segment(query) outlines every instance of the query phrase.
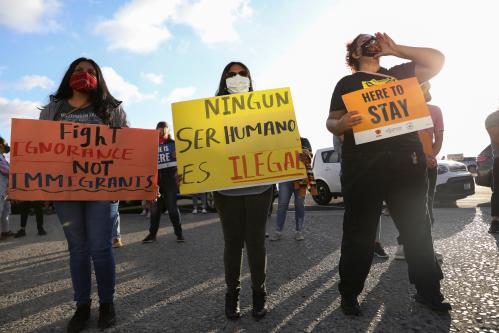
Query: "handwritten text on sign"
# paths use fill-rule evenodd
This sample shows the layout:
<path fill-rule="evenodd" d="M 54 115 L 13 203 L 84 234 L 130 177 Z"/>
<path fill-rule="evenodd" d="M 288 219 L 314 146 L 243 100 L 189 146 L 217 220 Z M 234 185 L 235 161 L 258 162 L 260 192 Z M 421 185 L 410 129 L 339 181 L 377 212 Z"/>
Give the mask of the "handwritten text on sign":
<path fill-rule="evenodd" d="M 12 119 L 11 162 L 9 188 L 9 196 L 14 199 L 25 200 L 117 200 L 152 199 L 156 198 L 157 188 L 155 178 L 157 170 L 157 132 L 153 130 L 133 129 L 128 128 L 112 129 L 104 125 L 98 125 L 64 122 L 18 119 Z"/>
<path fill-rule="evenodd" d="M 289 88 L 283 88 L 188 101 L 172 104 L 178 167 L 183 176 L 183 182 L 180 188 L 181 193 L 193 193 L 224 189 L 246 187 L 261 184 L 270 184 L 282 181 L 305 178 L 306 174 L 304 164 L 297 159 L 301 149 L 300 139 Z"/>
<path fill-rule="evenodd" d="M 356 144 L 360 144 L 408 133 L 431 127 L 433 124 L 423 95 L 417 80 L 415 77 L 411 78 L 375 86 L 346 94 L 342 96 L 343 100 L 348 111 L 358 111 L 363 119 L 362 123 L 353 127 L 354 136 Z"/>

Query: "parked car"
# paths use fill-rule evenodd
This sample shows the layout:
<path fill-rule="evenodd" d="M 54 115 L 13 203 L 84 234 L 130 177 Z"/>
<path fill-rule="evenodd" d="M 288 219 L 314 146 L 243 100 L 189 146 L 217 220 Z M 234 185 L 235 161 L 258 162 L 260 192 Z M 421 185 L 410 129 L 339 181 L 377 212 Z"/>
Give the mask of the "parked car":
<path fill-rule="evenodd" d="M 316 151 L 313 161 L 313 171 L 317 184 L 318 196 L 312 196 L 314 201 L 318 204 L 325 205 L 329 203 L 333 197 L 341 197 L 341 185 L 340 178 L 341 166 L 339 154 L 332 148 L 324 148 Z M 439 160 L 436 187 L 435 200 L 440 201 L 453 201 L 464 198 L 475 193 L 475 185 L 471 174 L 463 163 L 447 160 Z"/>
<path fill-rule="evenodd" d="M 316 179 L 318 195 L 312 197 L 317 204 L 324 205 L 329 203 L 333 197 L 337 197 L 342 196 L 341 191 L 340 175 L 341 167 L 339 154 L 332 148 L 325 148 L 317 150 L 314 156 L 312 164 L 315 179 Z"/>
<path fill-rule="evenodd" d="M 464 157 L 460 162 L 466 165 L 469 172 L 473 174 L 476 174 L 477 170 L 477 161 L 475 157 Z"/>
<path fill-rule="evenodd" d="M 141 200 L 120 200 L 119 211 L 122 213 L 139 213 L 142 211 Z M 214 203 L 213 192 L 207 192 L 207 210 L 213 212 L 217 211 Z M 192 194 L 185 195 L 177 194 L 177 200 L 187 199 L 192 201 Z"/>
<path fill-rule="evenodd" d="M 435 201 L 442 202 L 447 202 L 459 200 L 475 193 L 475 185 L 473 177 L 464 163 L 450 160 L 438 160 L 438 166 L 436 186 L 435 197 Z"/>
<path fill-rule="evenodd" d="M 476 170 L 477 175 L 475 179 L 476 184 L 482 186 L 492 187 L 492 167 L 493 163 L 492 148 L 490 144 L 476 157 L 477 165 L 477 172 Z"/>

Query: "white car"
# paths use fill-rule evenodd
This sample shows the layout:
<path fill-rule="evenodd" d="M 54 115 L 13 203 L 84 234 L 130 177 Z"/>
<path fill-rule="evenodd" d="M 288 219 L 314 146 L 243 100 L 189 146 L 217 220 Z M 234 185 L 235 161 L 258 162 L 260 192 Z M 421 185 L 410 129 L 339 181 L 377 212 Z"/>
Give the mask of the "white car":
<path fill-rule="evenodd" d="M 438 172 L 436 184 L 435 201 L 442 202 L 450 202 L 464 198 L 475 193 L 475 185 L 473 175 L 468 170 L 467 166 L 460 162 L 449 160 L 438 160 Z"/>
<path fill-rule="evenodd" d="M 467 169 L 463 163 L 447 160 L 438 160 L 438 170 L 435 196 L 435 200 L 441 202 L 453 201 L 464 198 L 475 193 L 475 186 L 472 174 Z M 318 196 L 313 196 L 314 201 L 318 204 L 325 205 L 329 203 L 333 197 L 342 197 L 341 189 L 340 174 L 341 170 L 340 155 L 331 147 L 317 150 L 314 156 L 313 163 L 313 170 L 317 185 Z"/>
<path fill-rule="evenodd" d="M 339 154 L 332 148 L 325 148 L 321 149 L 318 149 L 315 154 L 313 160 L 313 169 L 314 175 L 317 185 L 317 189 L 318 195 L 312 197 L 317 204 L 324 205 L 329 203 L 333 197 L 338 197 L 342 196 L 341 191 L 341 186 L 340 177 L 341 167 Z"/>

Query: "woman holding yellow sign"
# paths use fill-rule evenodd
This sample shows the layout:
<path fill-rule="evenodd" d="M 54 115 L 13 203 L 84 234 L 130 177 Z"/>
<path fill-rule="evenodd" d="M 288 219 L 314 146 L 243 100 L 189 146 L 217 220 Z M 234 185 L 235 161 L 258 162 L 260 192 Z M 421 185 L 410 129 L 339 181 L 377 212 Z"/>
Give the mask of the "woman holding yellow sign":
<path fill-rule="evenodd" d="M 339 284 L 342 311 L 347 315 L 360 315 L 360 307 L 356 297 L 361 293 L 372 262 L 376 229 L 384 200 L 385 200 L 400 234 L 405 249 L 410 281 L 416 288 L 415 300 L 435 311 L 445 312 L 451 309 L 450 304 L 442 302 L 444 298 L 440 291 L 440 280 L 444 277 L 434 254 L 429 218 L 427 214 L 426 203 L 427 188 L 425 155 L 416 129 L 412 132 L 359 144 L 355 142 L 352 128 L 368 120 L 359 116 L 358 110 L 347 110 L 342 96 L 355 91 L 415 76 L 419 82 L 427 81 L 437 74 L 443 66 L 444 58 L 443 54 L 435 49 L 405 46 L 396 44 L 387 34 L 377 33 L 373 36 L 364 34 L 357 36 L 347 47 L 346 60 L 353 73 L 341 79 L 337 84 L 333 93 L 329 115 L 326 125 L 329 131 L 336 135 L 344 135 L 344 142 L 342 148 L 342 172 L 341 179 L 345 205 L 342 245 L 339 271 L 341 280 Z M 387 54 L 411 61 L 388 69 L 380 66 L 379 59 Z M 382 94 L 366 94 L 365 98 L 372 99 L 383 98 Z"/>
<path fill-rule="evenodd" d="M 227 286 L 227 292 L 225 298 L 225 314 L 228 319 L 235 320 L 240 318 L 239 300 L 240 284 L 240 277 L 242 261 L 243 247 L 246 246 L 253 290 L 253 304 L 252 315 L 258 320 L 266 315 L 266 290 L 265 286 L 266 274 L 266 261 L 265 232 L 267 216 L 272 200 L 273 194 L 271 185 L 264 185 L 214 192 L 214 198 L 216 207 L 221 221 L 224 238 L 224 257 L 225 279 Z M 217 96 L 253 91 L 250 73 L 247 67 L 239 62 L 231 62 L 223 70 L 218 90 Z"/>

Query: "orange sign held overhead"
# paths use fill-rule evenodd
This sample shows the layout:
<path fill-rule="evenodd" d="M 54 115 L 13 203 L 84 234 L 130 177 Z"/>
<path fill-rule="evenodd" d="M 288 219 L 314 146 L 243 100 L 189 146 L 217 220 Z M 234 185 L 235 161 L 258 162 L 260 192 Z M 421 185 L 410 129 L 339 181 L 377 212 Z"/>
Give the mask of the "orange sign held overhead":
<path fill-rule="evenodd" d="M 411 78 L 387 83 L 349 93 L 342 96 L 343 100 L 348 111 L 358 111 L 362 119 L 361 123 L 353 127 L 354 136 L 356 144 L 360 144 L 408 133 L 431 127 L 433 127 L 433 123 L 417 79 Z"/>
<path fill-rule="evenodd" d="M 12 119 L 12 125 L 9 185 L 9 197 L 18 200 L 127 200 L 154 199 L 157 194 L 156 176 L 157 170 L 157 131 L 127 128 L 114 129 L 104 125 L 99 125 L 38 120 Z"/>

